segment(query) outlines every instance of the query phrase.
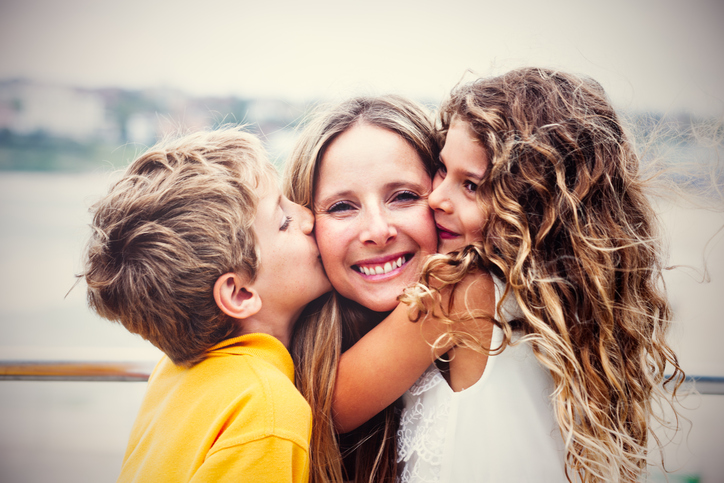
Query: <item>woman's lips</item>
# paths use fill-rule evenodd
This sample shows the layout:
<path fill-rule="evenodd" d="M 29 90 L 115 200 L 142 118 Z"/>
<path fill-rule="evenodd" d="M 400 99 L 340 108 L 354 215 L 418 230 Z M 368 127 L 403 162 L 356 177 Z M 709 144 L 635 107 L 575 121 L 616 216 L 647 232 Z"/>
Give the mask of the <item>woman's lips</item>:
<path fill-rule="evenodd" d="M 436 224 L 437 229 L 438 231 L 438 235 L 440 238 L 445 240 L 457 238 L 461 235 L 459 234 L 451 231 L 439 224 Z"/>
<path fill-rule="evenodd" d="M 361 262 L 352 266 L 353 270 L 363 275 L 370 276 L 387 274 L 396 270 L 407 264 L 414 255 L 411 253 L 402 254 L 393 256 L 369 261 Z"/>

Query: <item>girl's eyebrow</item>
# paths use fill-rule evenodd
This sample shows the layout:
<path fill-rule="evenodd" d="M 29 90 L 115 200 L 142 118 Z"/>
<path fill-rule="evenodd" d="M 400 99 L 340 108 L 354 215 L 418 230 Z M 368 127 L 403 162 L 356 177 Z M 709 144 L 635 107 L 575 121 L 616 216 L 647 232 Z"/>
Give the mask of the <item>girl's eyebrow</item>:
<path fill-rule="evenodd" d="M 465 178 L 471 178 L 479 180 L 482 180 L 487 170 L 484 170 L 482 173 L 464 170 L 456 169 L 455 171 L 461 176 Z M 447 167 L 446 163 L 445 163 L 441 152 L 438 156 L 440 162 Z"/>
<path fill-rule="evenodd" d="M 470 178 L 478 180 L 482 180 L 484 176 L 484 172 L 481 174 L 477 172 L 466 171 L 462 173 L 465 178 Z"/>

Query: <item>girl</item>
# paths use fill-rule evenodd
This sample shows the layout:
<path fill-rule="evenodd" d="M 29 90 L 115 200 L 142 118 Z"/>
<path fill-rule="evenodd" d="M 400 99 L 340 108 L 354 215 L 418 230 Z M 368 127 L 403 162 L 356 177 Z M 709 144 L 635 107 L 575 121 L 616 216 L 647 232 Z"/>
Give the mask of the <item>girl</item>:
<path fill-rule="evenodd" d="M 425 265 L 422 283 L 407 292 L 403 300 L 424 311 L 431 303 L 430 294 L 440 287 L 453 286 L 474 270 L 488 270 L 505 283 L 495 321 L 481 320 L 480 327 L 492 326 L 492 337 L 482 328 L 473 339 L 455 328 L 454 317 L 447 317 L 462 350 L 451 361 L 459 367 L 459 393 L 453 393 L 432 368 L 408 393 L 400 434 L 402 480 L 427 481 L 637 481 L 645 467 L 653 407 L 667 397 L 660 386 L 666 368 L 673 369 L 674 395 L 684 375 L 666 339 L 671 313 L 660 282 L 662 258 L 656 232 L 654 212 L 646 196 L 646 183 L 638 176 L 639 160 L 601 86 L 592 80 L 545 69 L 527 68 L 489 79 L 481 79 L 456 89 L 441 108 L 442 132 L 446 138 L 429 203 L 434 210 L 442 251 L 457 250 L 447 256 L 436 256 Z M 424 458 L 432 448 L 413 444 L 421 430 L 426 435 L 439 435 L 443 440 L 437 459 Z M 450 410 L 424 428 L 425 416 Z"/>

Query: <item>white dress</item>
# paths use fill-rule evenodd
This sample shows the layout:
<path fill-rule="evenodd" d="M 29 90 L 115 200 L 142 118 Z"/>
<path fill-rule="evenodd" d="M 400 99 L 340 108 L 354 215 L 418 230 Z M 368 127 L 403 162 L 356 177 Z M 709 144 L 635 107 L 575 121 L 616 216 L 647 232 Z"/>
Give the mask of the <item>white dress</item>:
<path fill-rule="evenodd" d="M 483 376 L 472 387 L 455 393 L 435 365 L 431 366 L 403 396 L 404 407 L 398 432 L 398 481 L 402 483 L 455 482 L 566 482 L 564 467 L 564 444 L 555 419 L 551 401 L 553 386 L 551 375 L 535 358 L 529 343 L 523 341 L 516 345 L 507 347 L 501 354 L 489 357 Z M 496 326 L 492 338 L 492 348 L 498 347 L 503 337 L 502 331 Z M 511 316 L 520 310 L 516 305 L 508 303 L 507 316 Z M 496 279 L 496 303 L 502 291 L 502 283 Z"/>

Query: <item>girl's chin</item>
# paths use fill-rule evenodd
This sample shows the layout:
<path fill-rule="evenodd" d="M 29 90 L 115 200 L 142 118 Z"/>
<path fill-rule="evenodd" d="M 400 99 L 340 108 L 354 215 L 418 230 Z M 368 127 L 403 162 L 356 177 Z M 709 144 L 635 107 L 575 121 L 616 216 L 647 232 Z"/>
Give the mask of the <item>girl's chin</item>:
<path fill-rule="evenodd" d="M 465 245 L 458 239 L 453 240 L 440 240 L 438 248 L 439 253 L 446 254 L 459 249 Z"/>

